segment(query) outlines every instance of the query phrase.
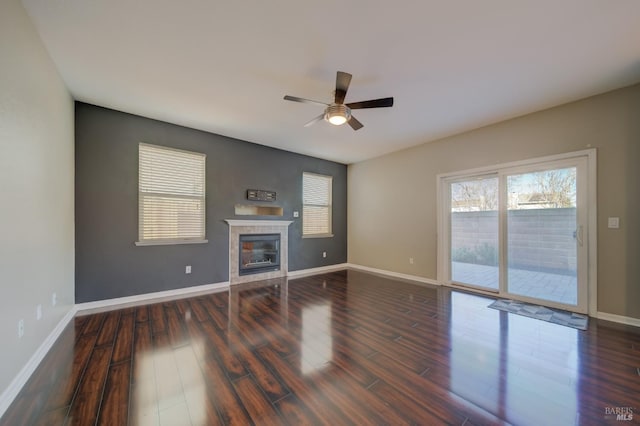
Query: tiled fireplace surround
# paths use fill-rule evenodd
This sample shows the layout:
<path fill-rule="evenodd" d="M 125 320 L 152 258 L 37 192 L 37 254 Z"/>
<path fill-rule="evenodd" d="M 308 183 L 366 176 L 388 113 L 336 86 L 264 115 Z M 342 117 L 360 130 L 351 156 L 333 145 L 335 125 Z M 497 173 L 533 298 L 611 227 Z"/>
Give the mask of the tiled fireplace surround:
<path fill-rule="evenodd" d="M 288 269 L 288 228 L 292 221 L 276 220 L 240 220 L 226 219 L 229 226 L 229 279 L 230 285 L 234 285 L 249 282 L 267 279 L 278 278 L 286 276 Z M 241 235 L 270 234 L 280 234 L 280 270 L 268 272 L 246 275 L 239 275 L 239 236 Z"/>

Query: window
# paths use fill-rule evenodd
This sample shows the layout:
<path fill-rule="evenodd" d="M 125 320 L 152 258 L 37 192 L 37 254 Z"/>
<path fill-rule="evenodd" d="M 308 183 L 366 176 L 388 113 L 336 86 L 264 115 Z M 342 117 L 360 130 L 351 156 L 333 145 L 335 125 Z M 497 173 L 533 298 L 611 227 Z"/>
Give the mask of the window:
<path fill-rule="evenodd" d="M 139 147 L 139 239 L 136 245 L 199 243 L 207 242 L 205 238 L 205 163 L 207 155 L 141 143 Z"/>
<path fill-rule="evenodd" d="M 303 173 L 303 237 L 333 237 L 331 224 L 332 208 L 332 177 L 310 173 Z"/>

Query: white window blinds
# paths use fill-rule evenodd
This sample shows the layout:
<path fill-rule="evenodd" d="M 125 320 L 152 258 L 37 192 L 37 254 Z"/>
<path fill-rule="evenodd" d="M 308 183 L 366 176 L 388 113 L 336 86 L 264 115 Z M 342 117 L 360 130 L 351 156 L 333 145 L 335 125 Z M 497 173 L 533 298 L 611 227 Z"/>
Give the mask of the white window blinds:
<path fill-rule="evenodd" d="M 205 154 L 196 153 L 141 143 L 139 143 L 139 245 L 150 244 L 169 244 L 195 242 L 205 242 Z"/>
<path fill-rule="evenodd" d="M 332 236 L 331 216 L 332 204 L 332 177 L 310 173 L 303 173 L 303 236 L 314 236 L 319 237 Z"/>

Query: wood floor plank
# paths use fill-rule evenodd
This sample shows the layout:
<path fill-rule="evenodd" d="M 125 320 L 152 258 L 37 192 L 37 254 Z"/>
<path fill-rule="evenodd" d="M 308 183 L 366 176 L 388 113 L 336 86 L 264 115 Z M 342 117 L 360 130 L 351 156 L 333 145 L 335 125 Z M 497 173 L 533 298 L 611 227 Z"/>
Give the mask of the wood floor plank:
<path fill-rule="evenodd" d="M 309 409 L 292 393 L 279 400 L 274 404 L 278 409 L 281 415 L 282 422 L 287 425 L 294 426 L 302 425 L 309 426 L 323 424 L 322 420 L 315 416 L 313 412 Z"/>
<path fill-rule="evenodd" d="M 160 410 L 159 415 L 159 419 L 160 425 L 191 425 L 189 414 L 188 407 L 184 401 L 177 404 L 172 405 Z"/>
<path fill-rule="evenodd" d="M 185 345 L 174 350 L 174 353 L 182 384 L 183 391 L 186 404 L 189 414 L 190 423 L 193 425 L 217 425 L 222 424 L 221 420 L 214 405 L 207 396 L 207 385 L 201 369 L 200 364 L 191 346 Z"/>
<path fill-rule="evenodd" d="M 70 371 L 74 355 L 75 328 L 73 324 L 69 324 L 65 329 L 38 368 L 42 373 L 31 377 L 23 389 L 23 393 L 28 394 L 33 394 L 45 392 L 58 383 Z"/>
<path fill-rule="evenodd" d="M 184 320 L 188 319 L 191 315 L 191 309 L 189 305 L 188 300 L 184 299 L 174 300 L 174 305 L 178 313 L 182 318 Z"/>
<path fill-rule="evenodd" d="M 443 419 L 430 411 L 423 405 L 418 403 L 412 398 L 408 398 L 403 394 L 383 381 L 379 381 L 371 386 L 370 390 L 375 394 L 409 418 L 409 420 L 415 424 L 429 424 L 435 425 L 443 423 Z M 424 397 L 428 399 L 429 395 L 425 392 Z"/>
<path fill-rule="evenodd" d="M 483 410 L 474 403 L 469 403 L 460 398 L 455 397 L 453 393 L 429 381 L 424 377 L 415 373 L 402 364 L 395 362 L 396 360 L 379 352 L 368 359 L 359 358 L 358 362 L 363 364 L 369 369 L 374 372 L 383 380 L 405 395 L 406 399 L 411 399 L 425 406 L 425 408 L 439 417 L 445 422 L 450 424 L 459 423 L 468 417 L 479 418 L 490 423 L 496 421 L 491 414 Z M 429 395 L 429 398 L 419 399 L 425 394 Z"/>
<path fill-rule="evenodd" d="M 211 402 L 216 408 L 221 417 L 222 422 L 227 425 L 244 425 L 252 423 L 250 418 L 228 379 L 224 374 L 222 368 L 215 359 L 210 359 L 201 366 L 207 383 L 207 395 Z"/>
<path fill-rule="evenodd" d="M 62 367 L 65 374 L 60 377 L 59 383 L 50 395 L 46 405 L 46 411 L 53 410 L 71 405 L 74 395 L 87 366 L 97 338 L 97 334 L 89 334 L 81 337 L 77 340 L 74 349 L 73 359 L 71 365 L 64 364 Z"/>
<path fill-rule="evenodd" d="M 199 299 L 193 299 L 188 301 L 191 311 L 196 318 L 198 322 L 209 321 L 210 317 L 207 312 L 203 305 Z"/>
<path fill-rule="evenodd" d="M 181 379 L 173 349 L 168 334 L 163 333 L 154 335 L 154 341 L 153 362 L 155 373 L 155 379 L 157 386 L 157 390 L 158 408 L 160 412 L 174 405 L 184 403 L 185 401 Z"/>
<path fill-rule="evenodd" d="M 206 299 L 210 301 L 211 304 L 221 311 L 225 312 L 228 311 L 229 305 L 229 292 L 218 292 L 216 293 L 212 293 L 206 296 Z"/>
<path fill-rule="evenodd" d="M 128 420 L 131 363 L 127 362 L 121 362 L 110 366 L 105 387 L 103 401 L 100 407 L 100 411 L 97 424 L 100 425 L 126 425 Z M 133 318 L 131 314 L 126 316 Z"/>
<path fill-rule="evenodd" d="M 168 332 L 171 344 L 174 348 L 184 345 L 188 343 L 189 338 L 184 325 L 184 318 L 178 314 L 175 304 L 170 304 L 169 306 L 165 306 L 164 310 L 167 323 Z"/>
<path fill-rule="evenodd" d="M 226 341 L 220 333 L 220 331 L 210 322 L 205 322 L 200 324 L 202 331 L 215 350 L 211 355 L 220 360 L 221 364 L 224 368 L 226 373 L 232 380 L 249 374 L 242 362 L 238 358 L 237 351 L 231 349 Z"/>
<path fill-rule="evenodd" d="M 133 425 L 159 425 L 159 416 L 157 392 L 157 385 L 155 377 L 155 371 L 153 351 L 153 342 L 151 332 L 151 325 L 149 321 L 136 323 L 134 334 L 133 361 L 132 367 L 130 397 L 129 418 L 129 423 Z"/>
<path fill-rule="evenodd" d="M 77 336 L 81 334 L 87 321 L 89 317 L 88 315 L 85 315 L 81 316 L 75 316 L 73 320 L 73 322 L 74 334 Z"/>
<path fill-rule="evenodd" d="M 213 295 L 208 296 L 210 297 L 205 297 L 200 300 L 200 303 L 206 311 L 209 316 L 213 321 L 213 322 L 219 330 L 226 330 L 229 326 L 229 321 L 227 313 L 222 310 L 223 309 L 216 305 L 213 299 Z"/>
<path fill-rule="evenodd" d="M 159 414 L 156 383 L 155 379 L 141 380 L 132 385 L 131 390 L 129 413 L 129 424 L 134 425 L 160 425 L 160 419 Z"/>
<path fill-rule="evenodd" d="M 246 312 L 239 315 L 241 322 L 245 326 L 240 330 L 243 330 L 245 338 L 251 345 L 253 349 L 268 343 L 282 356 L 286 356 L 296 351 L 298 346 L 296 340 L 290 336 L 287 332 L 283 332 L 281 325 L 267 316 L 260 310 L 256 309 L 257 317 Z"/>
<path fill-rule="evenodd" d="M 109 365 L 112 351 L 112 347 L 108 346 L 95 347 L 88 364 L 86 371 L 79 385 L 77 393 L 74 398 L 68 415 L 67 422 L 70 425 L 91 425 L 95 424 L 102 398 Z"/>
<path fill-rule="evenodd" d="M 136 319 L 136 322 L 145 322 L 149 320 L 148 307 L 148 305 L 144 305 L 136 307 L 136 311 L 135 315 Z"/>
<path fill-rule="evenodd" d="M 326 374 L 320 374 L 330 367 L 327 366 L 314 371 L 310 370 L 306 370 L 306 374 L 310 376 L 313 374 L 313 383 L 317 390 L 324 395 L 328 402 L 335 406 L 336 413 L 344 421 L 351 424 L 361 425 L 362 424 L 376 424 L 375 414 L 367 409 L 363 409 L 357 404 L 354 396 L 347 393 L 342 387 L 342 383 L 329 380 Z M 301 364 L 297 369 L 303 372 L 305 371 L 304 360 L 300 360 Z"/>
<path fill-rule="evenodd" d="M 69 409 L 69 407 L 63 407 L 44 413 L 42 413 L 34 423 L 24 423 L 27 424 L 31 424 L 34 426 L 55 426 L 64 425 Z M 13 425 L 22 423 L 7 423 Z"/>
<path fill-rule="evenodd" d="M 133 362 L 132 383 L 135 383 L 140 380 L 148 380 L 154 376 L 153 361 L 153 342 L 151 332 L 151 325 L 147 322 L 146 322 L 136 324 L 134 331 Z"/>
<path fill-rule="evenodd" d="M 367 418 L 371 420 L 376 424 L 388 423 L 396 425 L 411 424 L 410 420 L 405 417 L 401 411 L 397 411 L 397 405 L 394 406 L 390 400 L 378 397 L 367 389 L 357 384 L 346 371 L 334 364 L 330 364 L 323 375 L 326 376 L 328 382 L 339 387 L 341 392 L 347 396 L 342 401 L 351 400 L 351 403 L 358 405 L 358 410 L 367 414 Z"/>
<path fill-rule="evenodd" d="M 18 398 L 7 411 L 0 420 L 0 426 L 11 426 L 24 424 L 26 425 L 35 423 L 39 418 L 41 419 L 45 418 L 40 416 L 43 411 L 43 409 L 45 402 L 44 397 L 40 395 L 35 398 Z M 47 411 L 43 415 L 48 416 Z M 62 419 L 64 422 L 64 417 Z"/>
<path fill-rule="evenodd" d="M 113 345 L 120 317 L 120 311 L 112 311 L 107 313 L 105 318 L 100 329 L 96 343 L 96 346 Z"/>
<path fill-rule="evenodd" d="M 133 347 L 134 335 L 134 315 L 131 313 L 126 315 L 121 316 L 119 325 L 117 330 L 113 353 L 111 362 L 115 364 L 131 359 Z"/>
<path fill-rule="evenodd" d="M 263 346 L 255 350 L 267 365 L 278 374 L 281 380 L 293 393 L 300 401 L 304 401 L 305 407 L 318 419 L 325 425 L 345 423 L 345 419 L 340 414 L 337 407 L 328 400 L 325 394 L 316 388 L 314 384 L 304 380 L 296 370 L 288 363 L 283 360 L 277 353 L 267 346 Z"/>
<path fill-rule="evenodd" d="M 250 350 L 240 338 L 233 333 L 226 332 L 226 338 L 228 346 L 232 352 L 237 355 L 243 364 L 260 386 L 271 402 L 277 401 L 290 393 L 288 389 L 282 385 L 275 375 L 271 372 L 257 356 L 254 352 Z"/>
<path fill-rule="evenodd" d="M 97 334 L 101 328 L 103 322 L 106 316 L 105 312 L 92 315 L 89 315 L 82 329 L 81 333 L 79 333 L 79 337 L 87 335 Z"/>
<path fill-rule="evenodd" d="M 234 381 L 233 386 L 251 418 L 254 424 L 267 425 L 276 425 L 283 424 L 279 414 L 272 405 L 253 380 L 251 376 L 245 376 Z"/>
<path fill-rule="evenodd" d="M 164 313 L 164 309 L 162 304 L 158 303 L 149 306 L 149 316 L 152 326 L 152 332 L 154 335 L 158 333 L 165 333 L 167 329 L 166 326 L 166 321 Z"/>
<path fill-rule="evenodd" d="M 292 336 L 279 320 L 279 303 L 275 303 L 270 307 L 257 300 L 255 303 L 259 317 L 254 321 L 259 324 L 261 329 L 267 337 L 269 344 L 280 353 L 281 356 L 286 356 L 298 350 L 299 344 L 296 337 Z"/>

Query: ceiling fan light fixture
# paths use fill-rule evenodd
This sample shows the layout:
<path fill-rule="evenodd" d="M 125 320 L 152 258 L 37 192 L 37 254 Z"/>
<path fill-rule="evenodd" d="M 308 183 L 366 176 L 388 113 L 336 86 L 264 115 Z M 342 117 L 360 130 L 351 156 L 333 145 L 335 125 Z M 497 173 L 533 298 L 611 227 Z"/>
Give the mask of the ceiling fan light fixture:
<path fill-rule="evenodd" d="M 337 126 L 345 123 L 351 118 L 351 113 L 350 109 L 343 104 L 332 104 L 327 107 L 325 114 L 325 120 L 332 124 Z"/>
<path fill-rule="evenodd" d="M 333 125 L 338 126 L 348 123 L 351 128 L 356 131 L 362 128 L 363 124 L 355 117 L 350 113 L 354 109 L 363 109 L 389 107 L 393 106 L 394 98 L 390 97 L 370 100 L 358 102 L 344 103 L 351 79 L 352 75 L 346 72 L 338 71 L 336 75 L 336 88 L 334 94 L 334 102 L 330 104 L 313 100 L 286 95 L 284 96 L 284 100 L 303 103 L 320 104 L 325 106 L 324 112 L 305 124 L 305 128 L 319 121 L 323 120 L 328 122 Z"/>

